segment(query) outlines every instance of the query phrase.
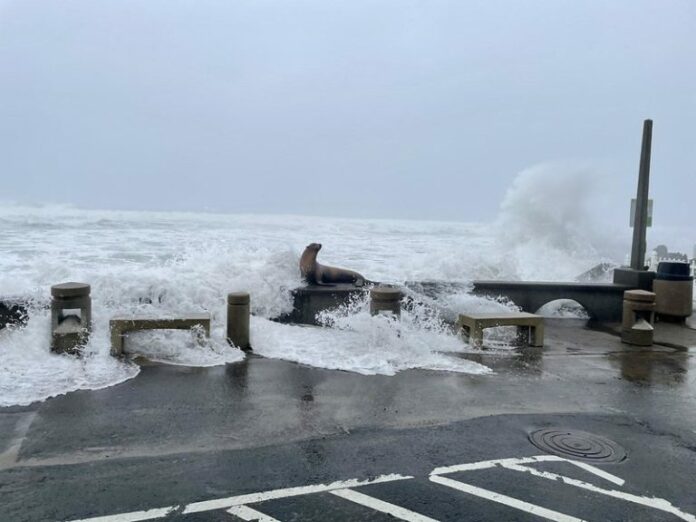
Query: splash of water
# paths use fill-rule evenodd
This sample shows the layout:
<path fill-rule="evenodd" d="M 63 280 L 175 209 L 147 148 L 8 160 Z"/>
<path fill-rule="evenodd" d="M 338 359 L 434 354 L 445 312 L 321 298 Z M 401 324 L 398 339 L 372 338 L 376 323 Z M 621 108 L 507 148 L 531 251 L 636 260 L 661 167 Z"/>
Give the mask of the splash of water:
<path fill-rule="evenodd" d="M 509 310 L 514 306 L 477 297 L 464 292 L 444 292 L 433 302 L 406 309 L 399 323 L 370 315 L 363 301 L 325 315 L 332 328 L 314 328 L 279 324 L 267 320 L 291 309 L 291 290 L 301 284 L 297 267 L 299 254 L 308 242 L 319 241 L 325 244 L 322 262 L 350 267 L 377 281 L 400 283 L 409 280 L 466 281 L 495 278 L 569 280 L 603 260 L 590 206 L 594 194 L 585 170 L 540 166 L 521 172 L 506 196 L 498 219 L 492 224 L 310 218 L 298 216 L 234 216 L 213 214 L 89 211 L 66 207 L 0 207 L 0 286 L 2 296 L 17 295 L 35 300 L 27 328 L 0 330 L 0 405 L 23 404 L 72 390 L 110 386 L 138 374 L 137 365 L 109 357 L 108 319 L 115 314 L 141 313 L 164 316 L 206 311 L 212 315 L 212 339 L 201 348 L 187 332 L 151 332 L 134 335 L 127 341 L 128 351 L 173 364 L 202 365 L 221 364 L 242 359 L 244 355 L 224 341 L 225 293 L 244 289 L 251 292 L 253 344 L 258 353 L 321 367 L 390 375 L 412 367 L 483 373 L 486 368 L 454 356 L 468 349 L 442 320 L 464 311 Z M 89 282 L 92 286 L 94 324 L 92 336 L 81 359 L 49 353 L 48 289 L 52 284 L 71 280 Z M 506 334 L 493 332 L 495 340 L 507 344 Z"/>
<path fill-rule="evenodd" d="M 528 168 L 519 173 L 505 195 L 495 224 L 498 249 L 506 252 L 510 265 L 510 278 L 526 280 L 574 280 L 576 276 L 603 261 L 609 261 L 610 244 L 617 242 L 608 235 L 598 216 L 599 202 L 603 200 L 601 176 L 599 171 L 582 164 L 564 163 L 547 163 Z"/>
<path fill-rule="evenodd" d="M 369 301 L 367 297 L 353 299 L 348 305 L 320 313 L 319 319 L 324 328 L 282 325 L 256 320 L 253 326 L 255 352 L 268 357 L 281 358 L 320 367 L 351 371 L 363 374 L 375 374 L 392 375 L 400 371 L 416 368 L 482 374 L 491 372 L 487 367 L 453 355 L 463 352 L 463 342 L 430 307 L 417 303 L 404 308 L 399 321 L 389 315 L 371 315 L 369 311 Z"/>

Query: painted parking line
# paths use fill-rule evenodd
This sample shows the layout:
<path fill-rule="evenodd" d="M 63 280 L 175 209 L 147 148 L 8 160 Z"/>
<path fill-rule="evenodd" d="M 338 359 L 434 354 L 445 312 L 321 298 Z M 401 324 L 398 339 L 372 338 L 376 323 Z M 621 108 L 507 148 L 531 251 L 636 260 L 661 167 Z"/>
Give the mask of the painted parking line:
<path fill-rule="evenodd" d="M 444 476 L 449 474 L 496 468 L 552 481 L 557 484 L 561 484 L 668 513 L 687 522 L 696 522 L 696 516 L 686 513 L 662 498 L 643 496 L 598 486 L 594 484 L 556 473 L 538 470 L 533 466 L 543 462 L 568 463 L 594 475 L 607 482 L 620 487 L 625 484 L 625 480 L 589 464 L 551 455 L 542 455 L 530 457 L 497 459 L 435 468 L 428 476 L 430 482 L 556 522 L 583 522 L 580 518 L 553 510 L 493 491 Z M 190 514 L 224 509 L 229 513 L 246 521 L 281 522 L 248 505 L 268 501 L 322 493 L 328 493 L 379 512 L 385 513 L 409 522 L 437 522 L 437 520 L 355 490 L 353 488 L 390 482 L 407 481 L 415 477 L 396 474 L 389 474 L 367 480 L 353 479 L 328 483 L 278 489 L 146 510 L 75 520 L 71 522 L 136 522 L 159 519 L 173 513 Z"/>
<path fill-rule="evenodd" d="M 177 506 L 168 506 L 168 507 L 139 511 L 96 517 L 85 519 L 80 519 L 73 522 L 140 522 L 164 517 L 173 512 L 176 511 Z"/>
<path fill-rule="evenodd" d="M 228 509 L 227 512 L 245 521 L 266 522 L 280 522 L 280 521 L 261 512 L 244 505 L 234 506 Z"/>
<path fill-rule="evenodd" d="M 412 479 L 414 477 L 395 474 L 389 474 L 366 480 L 353 479 L 331 483 L 279 489 L 256 493 L 235 496 L 192 503 L 184 505 L 176 505 L 143 511 L 137 511 L 119 514 L 73 520 L 72 522 L 140 522 L 164 517 L 173 512 L 180 512 L 184 514 L 196 513 L 221 509 L 228 509 L 233 507 L 273 500 L 317 493 L 329 492 L 333 490 L 349 488 L 396 481 Z"/>
<path fill-rule="evenodd" d="M 680 510 L 666 500 L 653 497 L 640 496 L 629 493 L 601 488 L 589 483 L 554 473 L 537 470 L 533 468 L 519 465 L 510 464 L 504 466 L 505 468 L 530 474 L 534 476 L 554 481 L 561 481 L 565 484 L 629 502 L 668 513 L 689 522 L 696 522 L 696 517 Z"/>
<path fill-rule="evenodd" d="M 329 493 L 339 497 L 364 506 L 376 511 L 385 513 L 402 520 L 410 522 L 439 522 L 434 519 L 420 514 L 407 509 L 370 496 L 350 489 L 333 490 Z"/>
<path fill-rule="evenodd" d="M 438 475 L 432 475 L 429 481 L 442 485 L 494 502 L 502 504 L 521 511 L 557 522 L 585 522 L 581 519 L 530 503 L 505 495 Z"/>
<path fill-rule="evenodd" d="M 223 509 L 238 505 L 249 504 L 316 493 L 327 492 L 334 490 L 402 480 L 412 479 L 414 477 L 395 474 L 381 476 L 371 480 L 363 480 L 353 479 L 345 481 L 339 481 L 326 485 L 322 484 L 280 489 L 219 499 L 188 504 L 183 510 L 183 514 L 187 514 L 218 509 Z"/>
<path fill-rule="evenodd" d="M 575 521 L 579 519 L 534 505 L 491 491 L 440 476 L 449 473 L 488 469 L 498 467 L 531 475 L 610 497 L 668 513 L 688 522 L 696 522 L 696 517 L 679 509 L 666 500 L 661 498 L 635 495 L 630 493 L 602 488 L 590 483 L 555 473 L 537 470 L 529 465 L 542 462 L 565 462 L 576 466 L 616 485 L 622 485 L 626 482 L 618 477 L 589 464 L 575 461 L 555 456 L 545 455 L 533 457 L 500 459 L 437 468 L 431 472 L 430 481 L 450 487 L 489 500 L 507 505 L 523 511 L 545 517 L 551 520 L 566 521 Z M 547 514 L 541 514 L 540 509 L 547 511 Z"/>

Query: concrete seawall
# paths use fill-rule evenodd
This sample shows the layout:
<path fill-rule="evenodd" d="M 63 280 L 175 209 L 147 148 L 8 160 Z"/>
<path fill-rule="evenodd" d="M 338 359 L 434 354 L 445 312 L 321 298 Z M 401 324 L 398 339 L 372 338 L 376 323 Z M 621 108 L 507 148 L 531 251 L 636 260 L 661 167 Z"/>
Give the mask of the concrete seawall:
<path fill-rule="evenodd" d="M 470 283 L 439 281 L 428 281 L 424 282 L 406 282 L 404 286 L 415 293 L 437 300 L 438 294 L 470 292 L 475 295 L 493 298 L 503 297 L 509 299 L 525 311 L 534 313 L 545 304 L 560 299 L 572 299 L 584 307 L 592 319 L 601 322 L 616 322 L 621 320 L 623 292 L 631 287 L 625 285 L 606 283 L 544 282 L 510 281 L 474 281 Z M 293 290 L 293 311 L 275 318 L 277 322 L 317 325 L 317 314 L 323 311 L 346 305 L 353 299 L 361 298 L 367 295 L 368 289 L 347 284 L 338 284 L 331 286 L 311 285 Z M 26 321 L 30 300 L 21 298 L 9 297 L 0 299 L 0 330 L 10 324 L 20 324 Z"/>
<path fill-rule="evenodd" d="M 632 288 L 625 285 L 609 283 L 587 283 L 504 281 L 473 281 L 473 294 L 490 297 L 498 297 L 502 296 L 508 298 L 527 312 L 534 313 L 545 304 L 561 299 L 571 299 L 582 305 L 593 320 L 604 322 L 616 322 L 621 320 L 623 297 L 624 291 Z"/>
<path fill-rule="evenodd" d="M 509 299 L 526 312 L 535 313 L 546 304 L 561 299 L 570 299 L 582 305 L 592 319 L 601 322 L 617 322 L 621 320 L 623 292 L 633 287 L 619 284 L 604 283 L 552 282 L 478 280 L 469 284 L 438 281 L 424 282 L 409 282 L 405 285 L 415 292 L 420 293 L 434 299 L 443 293 L 469 292 L 477 296 Z"/>

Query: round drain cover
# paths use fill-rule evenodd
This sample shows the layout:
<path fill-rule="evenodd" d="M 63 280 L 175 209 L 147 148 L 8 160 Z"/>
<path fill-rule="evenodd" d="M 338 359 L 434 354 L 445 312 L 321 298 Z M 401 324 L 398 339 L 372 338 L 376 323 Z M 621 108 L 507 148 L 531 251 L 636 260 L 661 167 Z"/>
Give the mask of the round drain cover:
<path fill-rule="evenodd" d="M 536 430 L 529 435 L 530 442 L 545 452 L 579 461 L 594 462 L 619 462 L 625 459 L 627 455 L 625 450 L 615 442 L 603 437 L 589 433 L 580 431 L 554 428 Z"/>

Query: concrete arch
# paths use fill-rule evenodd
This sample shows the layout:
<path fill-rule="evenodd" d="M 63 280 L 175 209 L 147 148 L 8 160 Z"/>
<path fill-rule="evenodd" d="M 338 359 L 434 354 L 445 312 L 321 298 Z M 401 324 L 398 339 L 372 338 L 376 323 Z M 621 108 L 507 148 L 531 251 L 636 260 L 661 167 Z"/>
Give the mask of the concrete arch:
<path fill-rule="evenodd" d="M 535 311 L 532 313 L 548 317 L 572 317 L 581 319 L 584 318 L 589 318 L 589 314 L 585 306 L 573 299 L 565 298 L 557 299 L 545 303 Z M 562 312 L 560 313 L 551 313 L 555 310 Z M 554 305 L 561 305 L 559 306 L 552 306 Z"/>

